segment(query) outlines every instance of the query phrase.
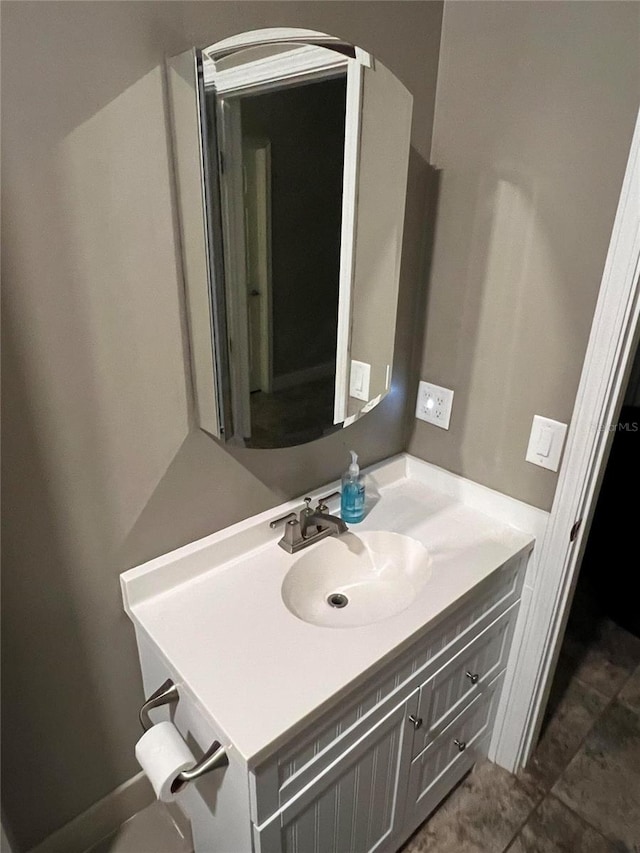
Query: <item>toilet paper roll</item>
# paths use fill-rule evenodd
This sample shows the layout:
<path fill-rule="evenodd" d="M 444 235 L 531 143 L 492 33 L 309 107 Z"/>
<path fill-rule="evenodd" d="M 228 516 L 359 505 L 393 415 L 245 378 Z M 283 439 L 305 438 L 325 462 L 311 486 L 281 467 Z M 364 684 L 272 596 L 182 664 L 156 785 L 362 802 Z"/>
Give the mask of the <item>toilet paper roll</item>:
<path fill-rule="evenodd" d="M 138 741 L 135 748 L 135 756 L 142 769 L 150 781 L 158 799 L 165 802 L 172 800 L 175 796 L 171 790 L 172 783 L 181 771 L 191 767 L 196 763 L 194 756 L 173 723 L 165 721 L 151 727 Z"/>

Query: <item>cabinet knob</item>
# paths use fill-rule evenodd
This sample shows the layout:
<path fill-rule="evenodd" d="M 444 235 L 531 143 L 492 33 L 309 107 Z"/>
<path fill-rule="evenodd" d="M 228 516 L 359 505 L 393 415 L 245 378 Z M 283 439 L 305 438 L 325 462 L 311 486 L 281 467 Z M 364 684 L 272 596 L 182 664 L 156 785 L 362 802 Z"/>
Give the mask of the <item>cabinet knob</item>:
<path fill-rule="evenodd" d="M 462 752 L 466 749 L 466 743 L 465 741 L 461 741 L 457 739 L 454 739 L 454 743 L 458 748 L 459 751 Z"/>
<path fill-rule="evenodd" d="M 422 725 L 423 721 L 422 718 L 416 717 L 414 715 L 410 715 L 408 719 L 413 725 L 415 729 L 419 729 Z"/>
<path fill-rule="evenodd" d="M 477 684 L 479 680 L 479 674 L 475 673 L 472 673 L 469 671 L 466 672 L 466 677 L 470 680 L 473 685 Z"/>

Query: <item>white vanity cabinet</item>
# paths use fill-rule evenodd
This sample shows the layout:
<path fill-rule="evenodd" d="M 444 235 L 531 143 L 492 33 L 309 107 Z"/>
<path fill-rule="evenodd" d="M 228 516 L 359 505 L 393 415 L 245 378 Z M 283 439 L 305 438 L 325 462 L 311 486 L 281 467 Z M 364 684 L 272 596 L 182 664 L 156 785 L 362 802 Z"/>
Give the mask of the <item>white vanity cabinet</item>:
<path fill-rule="evenodd" d="M 252 767 L 244 763 L 229 743 L 229 766 L 189 786 L 177 799 L 191 823 L 197 853 L 265 853 L 366 853 L 396 850 L 488 748 L 519 605 L 527 554 L 513 558 L 483 581 L 434 628 L 384 663 L 309 725 L 286 738 L 273 753 Z M 183 684 L 173 719 L 186 741 L 203 750 L 222 735 L 210 727 L 195 698 Z M 158 656 L 142 632 L 137 631 L 146 692 L 170 676 L 180 686 L 180 675 Z"/>
<path fill-rule="evenodd" d="M 519 605 L 519 598 L 527 555 L 515 558 L 497 570 L 435 628 L 378 669 L 338 703 L 252 769 L 239 760 L 230 744 L 230 765 L 188 787 L 177 799 L 191 823 L 197 853 L 251 853 L 294 853 L 367 853 L 396 850 L 481 756 L 487 753 Z M 173 719 L 185 739 L 205 751 L 212 739 L 225 739 L 208 726 L 203 712 L 184 685 Z M 159 659 L 148 640 L 138 631 L 138 641 L 147 693 L 169 676 L 180 685 L 180 676 Z"/>
<path fill-rule="evenodd" d="M 456 496 L 431 490 L 422 480 L 434 471 L 403 455 L 375 469 L 380 499 L 358 530 L 393 530 L 425 544 L 433 558 L 430 580 L 412 604 L 392 617 L 358 627 L 330 628 L 310 625 L 285 609 L 282 583 L 298 557 L 278 548 L 268 521 L 296 507 L 288 504 L 128 571 L 122 577 L 125 606 L 135 626 L 146 696 L 150 696 L 169 677 L 176 685 L 180 700 L 170 708 L 154 710 L 153 723 L 170 717 L 198 761 L 216 740 L 224 747 L 229 763 L 180 790 L 176 798 L 190 825 L 196 853 L 394 853 L 490 746 L 534 537 L 461 503 Z"/>
<path fill-rule="evenodd" d="M 518 609 L 527 554 L 507 562 L 482 583 L 437 626 L 377 670 L 305 729 L 292 735 L 275 753 L 251 768 L 239 761 L 230 744 L 230 765 L 186 789 L 177 799 L 191 823 L 197 853 L 251 853 L 296 853 L 367 853 L 396 850 L 488 749 Z M 207 726 L 200 709 L 183 686 L 174 721 L 187 741 L 205 749 L 218 734 Z M 137 634 L 147 692 L 169 675 L 180 685 L 180 675 L 160 661 L 143 635 Z"/>
<path fill-rule="evenodd" d="M 357 689 L 353 698 L 345 698 L 338 709 L 294 739 L 294 744 L 281 750 L 251 773 L 253 838 L 255 853 L 366 853 L 396 850 L 481 756 L 487 754 L 517 614 L 526 558 L 520 557 L 506 564 L 477 589 L 469 601 L 449 615 L 442 624 Z"/>

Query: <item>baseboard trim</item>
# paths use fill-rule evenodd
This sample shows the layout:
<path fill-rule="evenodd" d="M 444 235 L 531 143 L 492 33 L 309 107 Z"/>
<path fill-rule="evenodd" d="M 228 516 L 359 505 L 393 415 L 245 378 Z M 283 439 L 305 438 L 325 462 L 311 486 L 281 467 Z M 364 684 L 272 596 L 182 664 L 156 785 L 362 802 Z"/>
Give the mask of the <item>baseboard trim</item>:
<path fill-rule="evenodd" d="M 121 824 L 154 801 L 154 794 L 150 784 L 144 773 L 140 772 L 112 791 L 85 811 L 53 833 L 29 852 L 32 853 L 84 853 L 100 841 L 116 831 Z"/>

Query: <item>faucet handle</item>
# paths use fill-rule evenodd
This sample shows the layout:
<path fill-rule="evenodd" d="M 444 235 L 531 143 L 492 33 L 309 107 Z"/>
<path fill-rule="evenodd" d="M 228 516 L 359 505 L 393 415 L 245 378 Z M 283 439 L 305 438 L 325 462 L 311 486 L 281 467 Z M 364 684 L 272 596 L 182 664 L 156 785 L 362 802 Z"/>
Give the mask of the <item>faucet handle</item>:
<path fill-rule="evenodd" d="M 334 498 L 340 497 L 341 493 L 340 491 L 335 491 L 327 495 L 318 499 L 317 510 L 321 512 L 325 512 L 329 509 L 327 503 Z"/>
<path fill-rule="evenodd" d="M 297 518 L 296 513 L 294 512 L 290 512 L 285 515 L 280 517 L 273 520 L 269 523 L 269 528 L 274 529 L 284 523 Z"/>

